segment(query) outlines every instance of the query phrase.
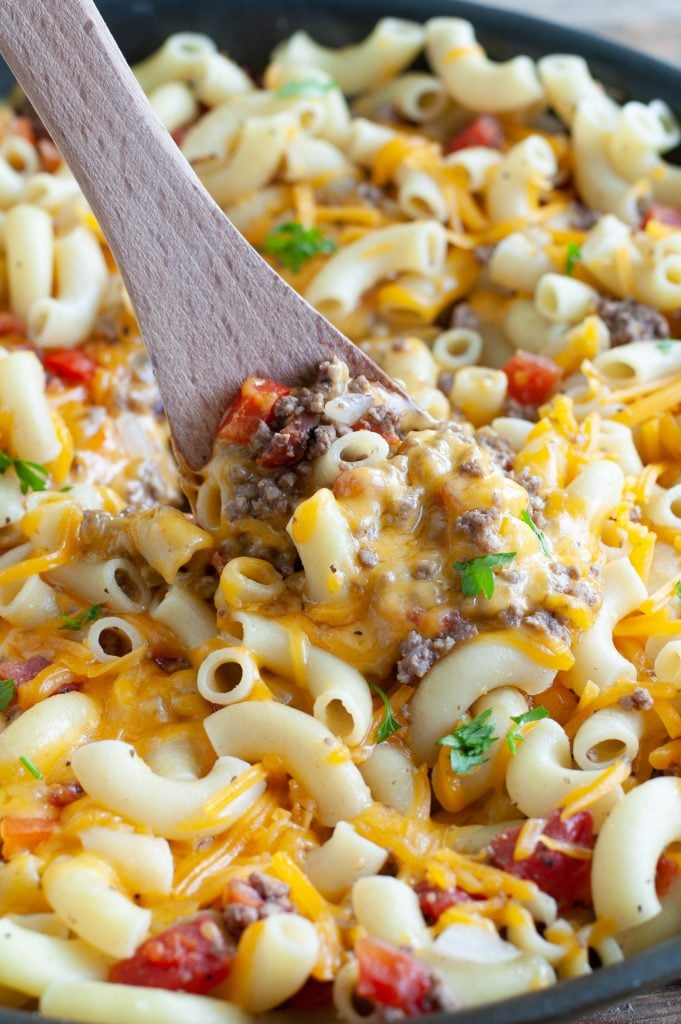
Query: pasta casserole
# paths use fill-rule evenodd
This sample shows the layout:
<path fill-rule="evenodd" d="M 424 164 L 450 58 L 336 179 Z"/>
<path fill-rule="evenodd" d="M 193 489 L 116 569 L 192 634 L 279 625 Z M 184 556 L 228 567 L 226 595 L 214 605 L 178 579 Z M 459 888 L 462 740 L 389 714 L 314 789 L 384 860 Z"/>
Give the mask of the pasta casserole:
<path fill-rule="evenodd" d="M 681 132 L 665 102 L 615 101 L 576 55 L 490 60 L 466 20 L 434 17 L 424 25 L 385 17 L 363 42 L 335 51 L 298 32 L 278 46 L 258 83 L 201 34 L 179 33 L 134 69 L 155 111 L 214 200 L 264 258 L 403 387 L 414 406 L 333 358 L 295 387 L 253 374 L 222 417 L 208 465 L 180 482 L 170 451 L 167 422 L 130 303 L 102 233 L 55 145 L 21 95 L 0 112 L 0 1003 L 94 1024 L 245 1024 L 266 1018 L 380 1024 L 485 1004 L 611 965 L 681 931 L 681 170 L 665 159 Z"/>

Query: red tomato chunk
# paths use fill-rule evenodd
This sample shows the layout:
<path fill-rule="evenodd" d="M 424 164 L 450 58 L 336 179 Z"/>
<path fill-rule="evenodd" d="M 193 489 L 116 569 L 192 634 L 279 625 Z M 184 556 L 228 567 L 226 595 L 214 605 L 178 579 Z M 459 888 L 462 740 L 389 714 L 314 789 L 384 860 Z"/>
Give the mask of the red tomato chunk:
<path fill-rule="evenodd" d="M 88 355 L 77 349 L 64 349 L 54 351 L 48 354 L 44 360 L 45 369 L 70 382 L 91 384 L 97 369 L 97 363 Z"/>
<path fill-rule="evenodd" d="M 426 921 L 430 925 L 434 924 L 446 910 L 458 904 L 478 898 L 469 894 L 464 890 L 456 887 L 443 890 L 436 885 L 424 881 L 416 884 L 413 888 L 419 899 L 420 908 Z"/>
<path fill-rule="evenodd" d="M 481 114 L 472 121 L 453 137 L 445 150 L 449 153 L 471 147 L 483 147 L 497 149 L 503 148 L 505 141 L 505 133 L 502 123 L 495 116 L 488 114 Z"/>
<path fill-rule="evenodd" d="M 380 1005 L 400 1010 L 408 1017 L 442 1008 L 442 1004 L 434 991 L 435 980 L 430 969 L 410 953 L 375 938 L 366 937 L 359 940 L 355 947 L 359 968 L 359 979 L 356 990 L 357 995 Z"/>
<path fill-rule="evenodd" d="M 658 897 L 663 898 L 667 895 L 675 879 L 679 869 L 677 863 L 673 860 L 663 855 L 659 859 L 657 863 L 655 884 Z"/>
<path fill-rule="evenodd" d="M 642 221 L 642 227 L 646 227 L 651 220 L 670 226 L 677 227 L 681 227 L 681 208 L 673 206 L 661 204 L 653 204 L 646 212 Z"/>
<path fill-rule="evenodd" d="M 290 389 L 273 381 L 250 376 L 243 384 L 239 396 L 233 401 L 224 414 L 216 432 L 218 438 L 234 443 L 247 444 L 261 422 L 269 423 L 275 406 L 279 399 L 290 393 Z"/>
<path fill-rule="evenodd" d="M 109 981 L 128 985 L 178 990 L 200 994 L 208 992 L 228 976 L 234 956 L 234 950 L 212 913 L 203 912 L 144 942 L 130 959 L 115 963 L 109 973 Z"/>
<path fill-rule="evenodd" d="M 530 858 L 514 860 L 514 850 L 521 826 L 518 826 L 496 837 L 490 844 L 491 864 L 517 877 L 535 882 L 541 890 L 555 898 L 560 912 L 565 912 L 577 905 L 590 906 L 592 902 L 590 885 L 591 861 L 576 858 L 561 852 L 549 850 L 540 840 Z M 548 821 L 544 831 L 548 837 L 589 850 L 593 848 L 593 821 L 590 811 L 579 812 L 564 822 L 560 820 L 560 811 L 554 811 Z"/>
<path fill-rule="evenodd" d="M 553 395 L 563 375 L 562 369 L 549 358 L 520 350 L 518 350 L 503 368 L 508 378 L 508 396 L 524 405 L 541 405 Z"/>
<path fill-rule="evenodd" d="M 0 336 L 6 336 L 14 334 L 21 335 L 26 335 L 26 326 L 24 320 L 19 316 L 8 311 L 0 311 Z"/>

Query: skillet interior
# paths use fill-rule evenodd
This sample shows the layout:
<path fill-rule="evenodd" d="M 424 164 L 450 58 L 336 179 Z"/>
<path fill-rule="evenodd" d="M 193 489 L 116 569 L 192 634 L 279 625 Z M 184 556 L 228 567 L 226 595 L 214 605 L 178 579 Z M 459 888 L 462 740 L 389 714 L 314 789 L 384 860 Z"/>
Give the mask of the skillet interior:
<path fill-rule="evenodd" d="M 361 39 L 381 16 L 389 14 L 421 21 L 430 16 L 447 14 L 467 18 L 475 24 L 481 40 L 492 55 L 500 60 L 523 52 L 535 57 L 554 52 L 578 53 L 587 59 L 595 76 L 603 81 L 616 98 L 627 96 L 645 101 L 660 97 L 679 111 L 681 74 L 679 70 L 601 38 L 527 16 L 453 0 L 319 0 L 287 0 L 286 6 L 274 0 L 105 0 L 98 0 L 98 6 L 127 58 L 133 62 L 151 53 L 172 32 L 188 30 L 208 33 L 237 61 L 258 75 L 274 45 L 301 27 L 323 43 L 336 46 Z M 577 1015 L 631 995 L 639 989 L 681 977 L 681 937 L 662 944 L 619 965 L 534 993 L 470 1011 L 454 1014 L 443 1013 L 427 1018 L 428 1024 L 566 1024 Z M 0 1009 L 0 1024 L 36 1024 L 36 1014 Z M 0 95 L 7 92 L 13 79 L 0 62 Z M 47 1024 L 67 1024 L 62 1022 L 39 1018 Z M 310 1013 L 300 1019 L 315 1024 Z"/>

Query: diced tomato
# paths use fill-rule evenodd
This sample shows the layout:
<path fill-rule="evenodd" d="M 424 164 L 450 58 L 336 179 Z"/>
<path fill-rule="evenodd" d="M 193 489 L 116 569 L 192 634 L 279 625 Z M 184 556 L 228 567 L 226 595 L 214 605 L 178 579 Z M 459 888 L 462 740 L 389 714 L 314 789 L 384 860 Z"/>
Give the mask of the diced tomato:
<path fill-rule="evenodd" d="M 13 334 L 22 335 L 26 335 L 26 325 L 24 320 L 19 316 L 8 311 L 0 311 L 0 336 L 5 336 Z"/>
<path fill-rule="evenodd" d="M 642 220 L 642 226 L 644 229 L 651 220 L 670 226 L 681 227 L 681 207 L 677 207 L 663 204 L 652 204 L 645 213 Z"/>
<path fill-rule="evenodd" d="M 505 134 L 503 126 L 498 118 L 489 114 L 481 114 L 455 135 L 446 147 L 446 152 L 450 153 L 470 147 L 483 147 L 497 149 L 503 148 L 505 141 Z"/>
<path fill-rule="evenodd" d="M 364 418 L 359 418 L 352 427 L 353 431 L 366 430 L 379 434 L 390 444 L 397 444 L 400 440 L 399 436 L 387 428 L 372 420 Z"/>
<path fill-rule="evenodd" d="M 78 349 L 63 349 L 50 352 L 44 359 L 45 369 L 70 382 L 88 384 L 92 382 L 97 369 L 97 364 L 90 356 Z"/>
<path fill-rule="evenodd" d="M 2 851 L 4 858 L 8 859 L 19 853 L 33 850 L 50 835 L 55 823 L 51 819 L 39 817 L 18 817 L 8 816 L 3 818 L 0 824 L 0 836 L 2 840 Z"/>
<path fill-rule="evenodd" d="M 28 141 L 31 145 L 35 145 L 36 140 L 34 127 L 29 117 L 22 115 L 15 114 L 11 118 L 7 128 L 7 134 L 10 136 L 18 136 Z"/>
<path fill-rule="evenodd" d="M 234 957 L 234 949 L 212 913 L 203 912 L 144 942 L 132 957 L 114 964 L 108 973 L 111 982 L 129 985 L 177 990 L 201 994 L 208 992 L 228 976 Z"/>
<path fill-rule="evenodd" d="M 228 408 L 222 418 L 216 432 L 218 438 L 235 443 L 247 444 L 261 421 L 268 423 L 278 400 L 290 393 L 290 389 L 278 383 L 265 379 L 250 377 L 243 384 L 239 395 Z"/>
<path fill-rule="evenodd" d="M 410 953 L 375 938 L 366 937 L 359 940 L 355 946 L 359 969 L 359 978 L 356 990 L 357 995 L 380 1005 L 400 1010 L 407 1016 L 430 1012 L 437 1008 L 432 997 L 433 977 L 429 968 Z"/>
<path fill-rule="evenodd" d="M 192 125 L 186 124 L 177 128 L 171 133 L 171 137 L 178 147 L 181 147 Z"/>
<path fill-rule="evenodd" d="M 332 1001 L 333 981 L 320 981 L 311 977 L 306 982 L 300 990 L 285 1003 L 286 1008 L 302 1012 L 315 1010 L 327 1005 Z"/>
<path fill-rule="evenodd" d="M 519 349 L 502 368 L 508 377 L 508 396 L 524 405 L 541 405 L 553 395 L 563 375 L 563 370 L 549 358 Z"/>
<path fill-rule="evenodd" d="M 36 146 L 40 155 L 44 170 L 49 173 L 54 173 L 59 169 L 63 161 L 61 154 L 57 147 L 51 139 L 47 138 L 42 138 L 37 141 Z"/>
<path fill-rule="evenodd" d="M 530 858 L 514 860 L 514 851 L 521 825 L 494 838 L 490 845 L 491 863 L 517 877 L 534 881 L 540 889 L 555 898 L 562 913 L 577 905 L 592 905 L 590 886 L 591 860 L 575 858 L 564 853 L 550 850 L 540 840 Z M 555 811 L 548 820 L 544 832 L 548 837 L 589 850 L 593 848 L 593 821 L 590 811 L 579 812 L 564 822 L 560 819 L 560 811 Z"/>
<path fill-rule="evenodd" d="M 657 864 L 656 871 L 655 886 L 658 897 L 662 898 L 667 895 L 679 870 L 677 862 L 663 855 L 659 859 Z"/>
<path fill-rule="evenodd" d="M 416 884 L 413 888 L 419 899 L 420 908 L 426 921 L 430 925 L 434 924 L 447 909 L 460 903 L 468 901 L 474 898 L 465 891 L 457 887 L 442 889 L 436 885 L 424 881 Z"/>

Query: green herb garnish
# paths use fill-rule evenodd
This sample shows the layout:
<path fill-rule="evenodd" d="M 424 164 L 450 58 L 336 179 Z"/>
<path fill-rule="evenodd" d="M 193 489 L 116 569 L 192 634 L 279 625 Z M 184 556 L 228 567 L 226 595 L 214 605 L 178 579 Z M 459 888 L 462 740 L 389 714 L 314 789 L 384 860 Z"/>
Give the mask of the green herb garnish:
<path fill-rule="evenodd" d="M 492 570 L 497 567 L 508 564 L 514 560 L 517 552 L 505 552 L 507 553 L 489 554 L 466 561 L 454 563 L 453 568 L 461 574 L 462 593 L 467 597 L 474 597 L 482 592 L 487 599 L 491 598 L 494 592 L 494 576 Z"/>
<path fill-rule="evenodd" d="M 517 716 L 511 716 L 511 720 L 516 725 L 506 734 L 506 741 L 510 751 L 514 756 L 517 752 L 517 744 L 523 740 L 523 736 L 520 731 L 524 725 L 549 717 L 549 711 L 543 706 L 539 706 L 529 711 Z"/>
<path fill-rule="evenodd" d="M 0 474 L 4 474 L 10 467 L 14 467 L 20 486 L 22 494 L 26 494 L 30 488 L 35 491 L 45 491 L 48 474 L 48 470 L 42 465 L 32 462 L 11 457 L 6 452 L 0 452 Z"/>
<path fill-rule="evenodd" d="M 520 515 L 520 519 L 529 526 L 536 536 L 542 551 L 546 557 L 551 557 L 552 553 L 546 537 L 543 531 L 538 528 L 532 519 L 528 510 L 524 510 Z"/>
<path fill-rule="evenodd" d="M 281 99 L 300 97 L 309 97 L 320 96 L 338 87 L 334 81 L 323 82 L 314 79 L 290 80 L 278 88 L 274 94 L 276 98 Z"/>
<path fill-rule="evenodd" d="M 370 688 L 379 696 L 385 707 L 385 712 L 384 717 L 376 733 L 376 739 L 379 743 L 383 742 L 396 732 L 403 727 L 396 719 L 388 697 L 381 688 L 374 684 L 370 684 Z"/>
<path fill-rule="evenodd" d="M 566 274 L 570 276 L 573 274 L 576 265 L 581 259 L 582 254 L 580 246 L 576 243 L 570 241 L 567 245 L 565 268 Z"/>
<path fill-rule="evenodd" d="M 337 249 L 337 245 L 332 239 L 322 235 L 321 231 L 315 227 L 307 229 L 299 222 L 293 221 L 281 225 L 266 238 L 264 245 L 265 251 L 276 256 L 281 263 L 295 272 L 299 271 L 305 262 L 319 254 L 328 254 L 333 252 Z"/>
<path fill-rule="evenodd" d="M 491 745 L 498 738 L 493 735 L 494 723 L 490 721 L 492 714 L 492 707 L 470 720 L 466 714 L 462 719 L 460 724 L 449 734 L 437 741 L 438 745 L 450 747 L 450 763 L 453 772 L 458 775 L 468 774 L 488 760 L 485 756 Z"/>
<path fill-rule="evenodd" d="M 8 707 L 12 700 L 16 692 L 16 687 L 14 681 L 9 678 L 0 680 L 0 712 L 4 712 Z"/>
<path fill-rule="evenodd" d="M 676 583 L 675 589 L 675 593 L 678 601 L 681 603 L 681 581 L 680 581 Z"/>
<path fill-rule="evenodd" d="M 666 355 L 671 351 L 672 347 L 672 343 L 670 339 L 666 339 L 656 343 L 656 348 Z"/>
<path fill-rule="evenodd" d="M 60 615 L 59 617 L 62 623 L 59 627 L 60 630 L 72 630 L 74 631 L 82 629 L 87 624 L 94 621 L 103 615 L 103 604 L 96 604 L 85 610 L 76 616 Z"/>
<path fill-rule="evenodd" d="M 19 758 L 19 760 L 22 765 L 35 779 L 40 780 L 44 778 L 43 774 L 29 756 L 24 755 Z"/>

